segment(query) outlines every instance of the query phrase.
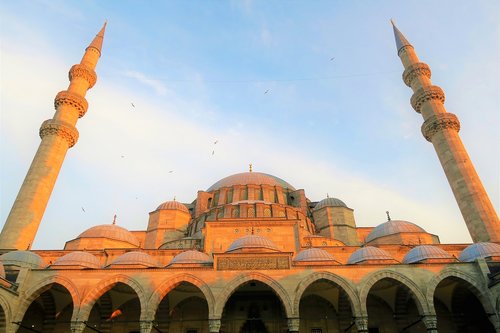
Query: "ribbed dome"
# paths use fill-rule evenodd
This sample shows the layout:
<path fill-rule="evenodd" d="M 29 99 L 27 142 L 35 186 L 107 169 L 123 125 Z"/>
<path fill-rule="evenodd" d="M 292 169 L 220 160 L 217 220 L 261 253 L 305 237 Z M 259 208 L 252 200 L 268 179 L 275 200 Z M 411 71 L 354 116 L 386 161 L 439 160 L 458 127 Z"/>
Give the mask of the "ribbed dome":
<path fill-rule="evenodd" d="M 139 265 L 149 267 L 158 267 L 161 265 L 157 261 L 148 254 L 143 252 L 137 251 L 132 251 L 123 254 L 111 262 L 110 266 L 115 265 Z"/>
<path fill-rule="evenodd" d="M 438 247 L 430 245 L 422 245 L 414 248 L 407 253 L 403 259 L 403 263 L 408 264 L 413 263 L 417 263 L 424 260 L 429 259 L 453 259 L 453 256 L 444 250 Z"/>
<path fill-rule="evenodd" d="M 295 190 L 295 188 L 285 181 L 277 177 L 268 174 L 256 172 L 246 172 L 244 173 L 240 173 L 229 176 L 220 180 L 211 186 L 207 191 L 208 192 L 214 191 L 222 187 L 230 187 L 236 185 L 246 185 L 250 184 L 257 185 L 265 185 L 278 186 L 292 190 Z"/>
<path fill-rule="evenodd" d="M 100 268 L 101 266 L 99 259 L 91 253 L 80 251 L 76 251 L 67 254 L 55 260 L 52 266 L 81 266 L 87 268 Z"/>
<path fill-rule="evenodd" d="M 175 201 L 167 201 L 158 206 L 156 210 L 179 210 L 189 213 L 189 211 L 187 207 L 183 204 L 174 200 Z"/>
<path fill-rule="evenodd" d="M 474 261 L 479 258 L 483 258 L 493 256 L 500 256 L 500 245 L 495 243 L 483 242 L 479 242 L 481 243 L 476 243 L 469 246 L 463 250 L 459 256 L 459 260 L 463 262 L 470 262 Z"/>
<path fill-rule="evenodd" d="M 0 256 L 0 261 L 5 265 L 10 265 L 29 268 L 36 269 L 43 268 L 47 266 L 43 259 L 37 254 L 33 252 L 29 251 L 11 251 Z"/>
<path fill-rule="evenodd" d="M 382 249 L 376 247 L 370 246 L 366 246 L 359 249 L 352 253 L 348 260 L 347 264 L 354 264 L 369 260 L 394 260 L 394 258 L 386 251 Z"/>
<path fill-rule="evenodd" d="M 370 232 L 366 238 L 366 242 L 369 242 L 377 238 L 394 234 L 401 233 L 421 232 L 425 233 L 426 231 L 420 227 L 413 223 L 407 221 L 399 220 L 391 220 L 377 226 Z"/>
<path fill-rule="evenodd" d="M 77 238 L 106 238 L 120 241 L 127 242 L 136 246 L 139 246 L 139 242 L 135 236 L 130 232 L 126 229 L 117 225 L 113 224 L 106 224 L 102 225 L 95 226 L 87 230 L 80 234 Z"/>
<path fill-rule="evenodd" d="M 188 250 L 183 252 L 182 252 L 175 256 L 171 261 L 169 265 L 176 264 L 198 264 L 211 263 L 212 261 L 211 257 L 208 255 L 199 251 L 193 250 Z"/>
<path fill-rule="evenodd" d="M 322 249 L 318 248 L 309 248 L 304 250 L 303 250 L 297 254 L 294 260 L 295 261 L 307 262 L 312 261 L 333 261 L 335 260 L 333 256 L 328 252 Z"/>
<path fill-rule="evenodd" d="M 314 210 L 318 210 L 324 207 L 347 207 L 347 206 L 344 202 L 339 199 L 335 198 L 329 198 L 331 197 L 321 200 L 314 208 Z"/>
<path fill-rule="evenodd" d="M 272 250 L 279 251 L 276 245 L 270 240 L 264 237 L 256 235 L 247 235 L 235 240 L 229 247 L 225 252 L 231 252 L 239 249 L 248 248 L 263 248 Z"/>

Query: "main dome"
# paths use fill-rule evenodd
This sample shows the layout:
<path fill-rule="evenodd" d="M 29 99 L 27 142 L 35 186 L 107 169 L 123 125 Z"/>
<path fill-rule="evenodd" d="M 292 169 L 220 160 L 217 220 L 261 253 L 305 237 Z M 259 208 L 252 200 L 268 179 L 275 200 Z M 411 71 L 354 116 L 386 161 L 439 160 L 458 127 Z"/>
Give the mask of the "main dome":
<path fill-rule="evenodd" d="M 232 175 L 224 178 L 218 181 L 214 184 L 208 188 L 207 192 L 214 191 L 223 187 L 230 187 L 236 185 L 265 185 L 278 186 L 292 190 L 296 189 L 291 185 L 285 181 L 277 177 L 268 174 L 257 172 L 245 172 Z"/>
<path fill-rule="evenodd" d="M 139 242 L 135 236 L 131 232 L 124 228 L 114 224 L 105 224 L 92 227 L 80 234 L 77 238 L 106 238 L 126 242 L 139 247 Z"/>

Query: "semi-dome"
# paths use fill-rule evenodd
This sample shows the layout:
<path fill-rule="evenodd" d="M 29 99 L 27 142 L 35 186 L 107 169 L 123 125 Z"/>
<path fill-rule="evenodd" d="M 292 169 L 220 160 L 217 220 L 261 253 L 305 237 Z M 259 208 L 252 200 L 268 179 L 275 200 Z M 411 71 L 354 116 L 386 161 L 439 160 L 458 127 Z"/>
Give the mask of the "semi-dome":
<path fill-rule="evenodd" d="M 169 265 L 169 266 L 173 264 L 202 264 L 211 263 L 212 261 L 211 257 L 205 253 L 195 250 L 187 250 L 176 255 L 171 261 Z"/>
<path fill-rule="evenodd" d="M 294 261 L 304 262 L 317 261 L 335 261 L 335 260 L 332 254 L 323 249 L 317 248 L 310 248 L 303 250 L 298 253 L 295 258 Z"/>
<path fill-rule="evenodd" d="M 279 251 L 278 247 L 270 240 L 262 236 L 254 235 L 248 235 L 237 239 L 230 245 L 226 252 L 230 252 L 242 249 L 266 249 L 275 251 Z"/>
<path fill-rule="evenodd" d="M 394 258 L 386 251 L 382 249 L 372 246 L 366 246 L 359 249 L 352 253 L 348 260 L 347 264 L 354 264 L 359 263 L 370 260 L 394 260 Z"/>
<path fill-rule="evenodd" d="M 268 174 L 257 172 L 246 172 L 244 173 L 240 173 L 229 176 L 220 180 L 208 188 L 207 192 L 211 192 L 223 187 L 230 187 L 236 185 L 266 185 L 277 186 L 290 189 L 291 191 L 296 189 L 291 185 L 285 181 L 277 177 Z"/>
<path fill-rule="evenodd" d="M 417 246 L 408 252 L 403 259 L 403 263 L 407 264 L 416 263 L 429 259 L 453 259 L 453 256 L 444 250 L 436 246 L 430 245 L 420 245 L 422 246 Z"/>
<path fill-rule="evenodd" d="M 344 202 L 337 198 L 333 198 L 329 197 L 320 201 L 314 208 L 314 210 L 318 210 L 325 207 L 346 207 L 347 209 L 347 205 Z"/>
<path fill-rule="evenodd" d="M 174 200 L 172 201 L 167 201 L 159 205 L 156 210 L 178 210 L 183 211 L 187 213 L 189 213 L 189 211 L 187 207 L 183 204 Z"/>
<path fill-rule="evenodd" d="M 143 252 L 137 251 L 130 251 L 132 252 L 127 252 L 114 259 L 109 266 L 118 265 L 137 265 L 149 267 L 158 267 L 161 265 L 157 261 L 148 254 Z"/>
<path fill-rule="evenodd" d="M 5 265 L 10 265 L 29 268 L 34 269 L 39 269 L 43 268 L 47 266 L 43 259 L 37 254 L 33 252 L 29 251 L 11 251 L 0 256 L 0 261 Z"/>
<path fill-rule="evenodd" d="M 413 223 L 407 221 L 399 220 L 391 220 L 377 226 L 370 232 L 366 238 L 366 242 L 369 242 L 381 237 L 401 233 L 426 233 L 426 231 L 420 227 Z"/>
<path fill-rule="evenodd" d="M 479 258 L 483 258 L 495 256 L 500 256 L 500 245 L 495 243 L 485 242 L 476 243 L 471 245 L 467 247 L 461 252 L 459 256 L 459 260 L 463 262 L 471 262 Z"/>
<path fill-rule="evenodd" d="M 86 268 L 100 268 L 101 266 L 99 259 L 97 257 L 90 253 L 82 251 L 76 251 L 67 254 L 61 257 L 57 258 L 51 266 L 80 266 Z"/>
<path fill-rule="evenodd" d="M 102 225 L 95 226 L 87 230 L 80 234 L 77 238 L 106 238 L 120 241 L 129 243 L 136 246 L 139 246 L 139 242 L 135 236 L 131 232 L 126 229 L 115 224 L 104 224 Z"/>

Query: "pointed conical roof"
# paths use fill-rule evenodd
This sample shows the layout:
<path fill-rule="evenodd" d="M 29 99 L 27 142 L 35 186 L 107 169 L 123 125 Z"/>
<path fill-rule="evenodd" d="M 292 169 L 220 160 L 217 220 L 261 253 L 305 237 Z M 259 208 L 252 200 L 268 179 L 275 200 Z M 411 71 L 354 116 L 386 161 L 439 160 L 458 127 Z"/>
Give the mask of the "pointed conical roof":
<path fill-rule="evenodd" d="M 393 20 L 391 18 L 391 23 L 393 27 L 394 34 L 397 48 L 397 52 L 399 53 L 399 52 L 403 47 L 408 46 L 412 46 L 409 42 L 401 32 L 396 26 Z"/>
<path fill-rule="evenodd" d="M 107 23 L 107 21 L 106 21 L 101 29 L 92 41 L 87 48 L 94 48 L 99 51 L 99 55 L 101 52 L 104 36 Z"/>

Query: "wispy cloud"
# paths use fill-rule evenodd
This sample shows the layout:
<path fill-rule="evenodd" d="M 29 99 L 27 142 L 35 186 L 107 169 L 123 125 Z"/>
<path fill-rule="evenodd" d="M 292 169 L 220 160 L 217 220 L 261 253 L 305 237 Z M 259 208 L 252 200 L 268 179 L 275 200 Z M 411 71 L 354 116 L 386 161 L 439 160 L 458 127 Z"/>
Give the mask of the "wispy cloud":
<path fill-rule="evenodd" d="M 163 96 L 167 94 L 168 90 L 166 86 L 162 81 L 151 78 L 140 72 L 134 71 L 129 71 L 124 71 L 123 75 L 127 77 L 135 79 L 142 84 L 147 86 L 151 88 L 158 94 Z"/>

